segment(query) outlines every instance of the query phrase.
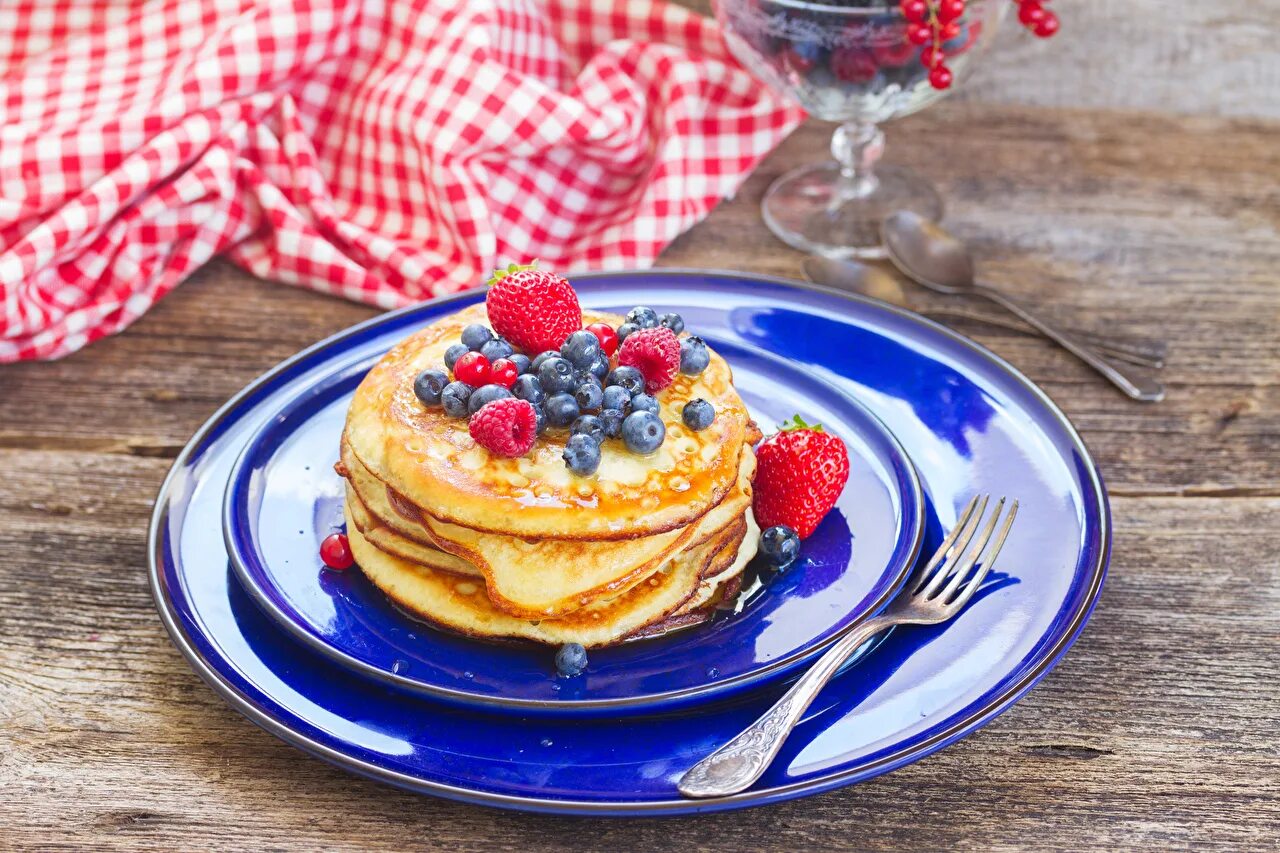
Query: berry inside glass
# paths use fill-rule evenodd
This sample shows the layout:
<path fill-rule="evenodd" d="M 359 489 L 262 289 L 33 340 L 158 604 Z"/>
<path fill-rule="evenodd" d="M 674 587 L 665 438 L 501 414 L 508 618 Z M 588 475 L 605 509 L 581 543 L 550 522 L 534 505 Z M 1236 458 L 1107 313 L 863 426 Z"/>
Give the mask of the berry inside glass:
<path fill-rule="evenodd" d="M 979 50 L 987 44 L 1008 4 L 1007 0 L 859 0 L 818 3 L 799 0 L 714 0 L 715 11 L 731 50 L 759 79 L 797 99 L 814 118 L 840 123 L 832 137 L 833 162 L 803 166 L 779 177 L 768 190 L 762 205 L 765 222 L 779 238 L 799 249 L 832 257 L 883 258 L 878 227 L 886 214 L 909 209 L 933 221 L 942 217 L 942 201 L 929 182 L 907 169 L 877 165 L 885 146 L 879 123 L 917 111 L 943 96 L 965 74 Z"/>

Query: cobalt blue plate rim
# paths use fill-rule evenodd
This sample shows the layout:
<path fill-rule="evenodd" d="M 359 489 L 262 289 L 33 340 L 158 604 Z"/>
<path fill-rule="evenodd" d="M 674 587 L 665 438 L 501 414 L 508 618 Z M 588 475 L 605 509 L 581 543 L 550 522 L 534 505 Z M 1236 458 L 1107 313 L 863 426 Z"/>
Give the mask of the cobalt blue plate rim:
<path fill-rule="evenodd" d="M 222 505 L 223 538 L 236 578 L 261 610 L 298 640 L 345 667 L 388 684 L 446 702 L 514 712 L 587 713 L 611 712 L 644 713 L 725 697 L 788 677 L 827 649 L 846 631 L 882 611 L 901 587 L 918 559 L 924 537 L 923 492 L 917 471 L 904 447 L 878 416 L 848 392 L 816 376 L 805 376 L 803 380 L 856 412 L 869 428 L 861 433 L 863 440 L 879 442 L 893 474 L 902 510 L 902 530 L 890 559 L 872 587 L 874 598 L 849 602 L 853 610 L 839 614 L 830 634 L 766 662 L 757 661 L 754 668 L 732 676 L 720 676 L 689 687 L 601 699 L 528 699 L 461 690 L 399 673 L 361 659 L 340 648 L 301 622 L 301 615 L 288 611 L 271 595 L 265 558 L 255 540 L 248 494 L 276 428 L 288 422 L 294 410 L 308 407 L 310 386 L 276 406 L 249 439 L 233 463 Z M 786 369 L 786 360 L 750 344 L 734 343 L 732 347 L 752 351 L 752 355 Z M 251 389 L 289 370 L 294 361 L 287 360 L 253 382 Z M 475 294 L 459 294 L 459 299 Z"/>
<path fill-rule="evenodd" d="M 247 719 L 300 749 L 359 775 L 411 790 L 478 804 L 538 812 L 589 815 L 669 815 L 726 810 L 786 800 L 829 790 L 876 776 L 927 756 L 986 724 L 1013 704 L 1050 671 L 1075 642 L 1096 605 L 1106 575 L 1112 543 L 1109 502 L 1100 473 L 1074 425 L 1046 393 L 999 356 L 928 318 L 883 302 L 800 281 L 725 270 L 663 269 L 652 272 L 663 277 L 717 278 L 805 292 L 824 298 L 858 303 L 923 330 L 985 363 L 1041 408 L 1041 413 L 1064 435 L 1083 488 L 1082 497 L 1094 506 L 1088 518 L 1094 529 L 1080 556 L 1082 577 L 1031 658 L 1021 661 L 1003 680 L 942 725 L 914 735 L 905 735 L 889 748 L 810 777 L 728 797 L 698 801 L 671 799 L 638 801 L 599 801 L 514 795 L 425 779 L 357 758 L 298 731 L 258 706 L 198 648 L 197 636 L 188 634 L 165 575 L 167 522 L 172 508 L 185 512 L 185 505 L 171 506 L 176 488 L 185 485 L 186 466 L 207 441 L 216 441 L 227 415 L 253 395 L 257 383 L 241 391 L 216 411 L 179 454 L 159 490 L 148 534 L 149 581 L 158 613 L 173 642 L 201 678 Z M 289 361 L 302 361 L 347 335 L 351 335 L 404 311 L 378 316 L 307 348 Z M 634 272 L 582 274 L 577 279 L 601 281 L 638 274 Z"/>

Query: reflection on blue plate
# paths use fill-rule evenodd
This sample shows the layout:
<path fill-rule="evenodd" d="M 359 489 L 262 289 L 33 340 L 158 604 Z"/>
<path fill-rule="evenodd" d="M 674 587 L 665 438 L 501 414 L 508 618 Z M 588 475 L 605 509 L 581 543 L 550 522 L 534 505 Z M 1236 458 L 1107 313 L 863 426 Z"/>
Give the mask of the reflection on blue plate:
<path fill-rule="evenodd" d="M 851 455 L 851 477 L 836 508 L 804 544 L 801 561 L 784 574 L 762 572 L 737 611 L 724 611 L 709 623 L 660 637 L 592 652 L 586 673 L 569 680 L 556 678 L 550 649 L 527 642 L 481 642 L 436 630 L 403 614 L 357 571 L 339 574 L 320 569 L 317 543 L 342 524 L 343 483 L 332 470 L 351 394 L 371 364 L 363 345 L 368 337 L 392 346 L 405 328 L 398 324 L 392 334 L 377 326 L 326 349 L 329 371 L 312 370 L 313 384 L 260 399 L 252 409 L 271 412 L 234 466 L 224 502 L 226 542 L 236 571 L 251 596 L 285 629 L 338 662 L 387 681 L 448 700 L 504 707 L 522 712 L 609 712 L 652 710 L 729 694 L 783 676 L 815 657 L 851 625 L 883 609 L 909 571 L 919 551 L 923 528 L 922 494 L 912 465 L 885 427 L 846 393 L 763 351 L 711 336 L 710 341 L 733 366 L 736 386 L 756 420 L 767 429 L 798 413 L 844 439 Z"/>
<path fill-rule="evenodd" d="M 661 270 L 575 277 L 583 304 L 608 310 L 642 304 L 683 313 L 690 326 L 723 341 L 760 349 L 801 366 L 855 397 L 884 423 L 916 464 L 925 496 L 925 552 L 931 552 L 975 491 L 1009 495 L 1020 500 L 1019 522 L 1002 551 L 1000 570 L 965 611 L 947 625 L 894 631 L 872 655 L 828 685 L 756 788 L 732 797 L 694 802 L 678 798 L 674 784 L 683 772 L 754 719 L 779 693 L 776 685 L 740 694 L 740 701 L 623 719 L 552 713 L 524 718 L 438 703 L 336 665 L 266 617 L 236 579 L 222 541 L 222 500 L 233 464 L 270 415 L 256 406 L 267 397 L 291 398 L 330 370 L 329 350 L 375 329 L 392 337 L 479 297 L 471 294 L 387 315 L 316 346 L 247 390 L 216 414 L 180 455 L 159 495 L 151 531 L 152 583 L 161 619 L 196 671 L 240 712 L 292 744 L 359 774 L 419 791 L 480 803 L 537 811 L 627 815 L 713 811 L 793 798 L 865 779 L 918 759 L 981 726 L 1014 702 L 1053 666 L 1082 629 L 1101 587 L 1109 552 L 1110 524 L 1103 485 L 1078 435 L 1045 395 L 994 355 L 908 312 L 790 282 L 738 274 Z M 371 358 L 385 346 L 375 335 L 363 357 Z"/>

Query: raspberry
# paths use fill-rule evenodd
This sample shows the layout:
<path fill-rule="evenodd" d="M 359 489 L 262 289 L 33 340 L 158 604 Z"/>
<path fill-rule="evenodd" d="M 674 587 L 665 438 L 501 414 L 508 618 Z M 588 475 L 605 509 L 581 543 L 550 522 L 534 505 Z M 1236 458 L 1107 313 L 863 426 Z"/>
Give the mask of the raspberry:
<path fill-rule="evenodd" d="M 490 402 L 481 407 L 471 418 L 469 424 L 470 435 L 477 443 L 496 455 L 507 457 L 523 457 L 532 447 L 537 437 L 537 418 L 534 408 L 528 401 L 512 397 L 507 397 Z"/>
<path fill-rule="evenodd" d="M 627 336 L 619 351 L 618 360 L 619 365 L 634 367 L 644 376 L 645 390 L 652 394 L 669 386 L 679 371 L 681 347 L 678 337 L 670 329 L 661 326 L 635 331 Z"/>
<path fill-rule="evenodd" d="M 532 265 L 524 266 L 512 265 L 506 270 L 495 271 L 486 300 L 486 306 L 490 322 L 495 331 L 526 353 L 534 354 L 549 350 L 558 350 L 569 335 L 582 327 L 582 316 L 576 293 L 565 279 L 555 274 L 535 269 Z"/>

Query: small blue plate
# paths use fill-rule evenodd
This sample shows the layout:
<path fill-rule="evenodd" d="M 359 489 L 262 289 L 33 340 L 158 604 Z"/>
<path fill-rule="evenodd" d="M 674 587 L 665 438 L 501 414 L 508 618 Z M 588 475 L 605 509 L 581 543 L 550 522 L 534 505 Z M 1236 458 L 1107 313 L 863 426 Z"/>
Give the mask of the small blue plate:
<path fill-rule="evenodd" d="M 232 466 L 277 407 L 258 406 L 267 398 L 292 399 L 341 358 L 373 358 L 413 328 L 482 297 L 474 292 L 384 315 L 315 345 L 259 379 L 218 411 L 179 455 L 157 498 L 150 534 L 151 583 L 159 614 L 176 645 L 203 679 L 244 716 L 295 746 L 361 775 L 425 793 L 526 811 L 626 816 L 718 811 L 794 798 L 857 782 L 912 762 L 979 728 L 1014 703 L 1055 665 L 1083 628 L 1101 590 L 1110 550 L 1110 517 L 1102 481 L 1078 434 L 1042 391 L 989 351 L 910 312 L 794 282 L 736 273 L 657 270 L 572 277 L 584 304 L 602 309 L 647 304 L 659 310 L 679 310 L 693 329 L 800 364 L 862 402 L 892 431 L 916 465 L 925 496 L 925 553 L 931 553 L 975 491 L 1019 498 L 1020 513 L 995 570 L 966 610 L 944 625 L 896 630 L 857 666 L 840 675 L 820 694 L 757 786 L 732 797 L 690 802 L 679 797 L 674 784 L 689 767 L 742 730 L 781 694 L 776 683 L 691 709 L 614 718 L 569 713 L 520 716 L 439 702 L 351 671 L 284 630 L 249 597 L 230 566 L 222 531 L 223 498 Z"/>
<path fill-rule="evenodd" d="M 345 359 L 336 351 L 327 371 L 314 374 L 312 383 L 285 396 L 270 396 L 254 408 L 274 409 L 232 469 L 224 504 L 224 532 L 233 567 L 249 594 L 287 631 L 340 663 L 389 682 L 446 700 L 507 708 L 522 713 L 651 711 L 729 694 L 782 677 L 814 658 L 853 624 L 882 610 L 905 578 L 919 551 L 923 531 L 922 494 L 912 465 L 885 426 L 847 394 L 794 365 L 752 347 L 708 336 L 709 342 L 732 364 L 737 388 L 759 424 L 768 429 L 798 413 L 846 441 L 851 461 L 850 479 L 835 510 L 804 544 L 801 560 L 784 574 L 755 570 L 738 610 L 719 613 L 711 622 L 664 636 L 591 652 L 587 672 L 569 681 L 555 676 L 552 649 L 527 642 L 484 642 L 454 635 L 408 617 L 358 571 L 338 573 L 324 569 L 318 558 L 318 542 L 342 526 L 343 481 L 332 470 L 351 395 L 377 356 Z"/>

